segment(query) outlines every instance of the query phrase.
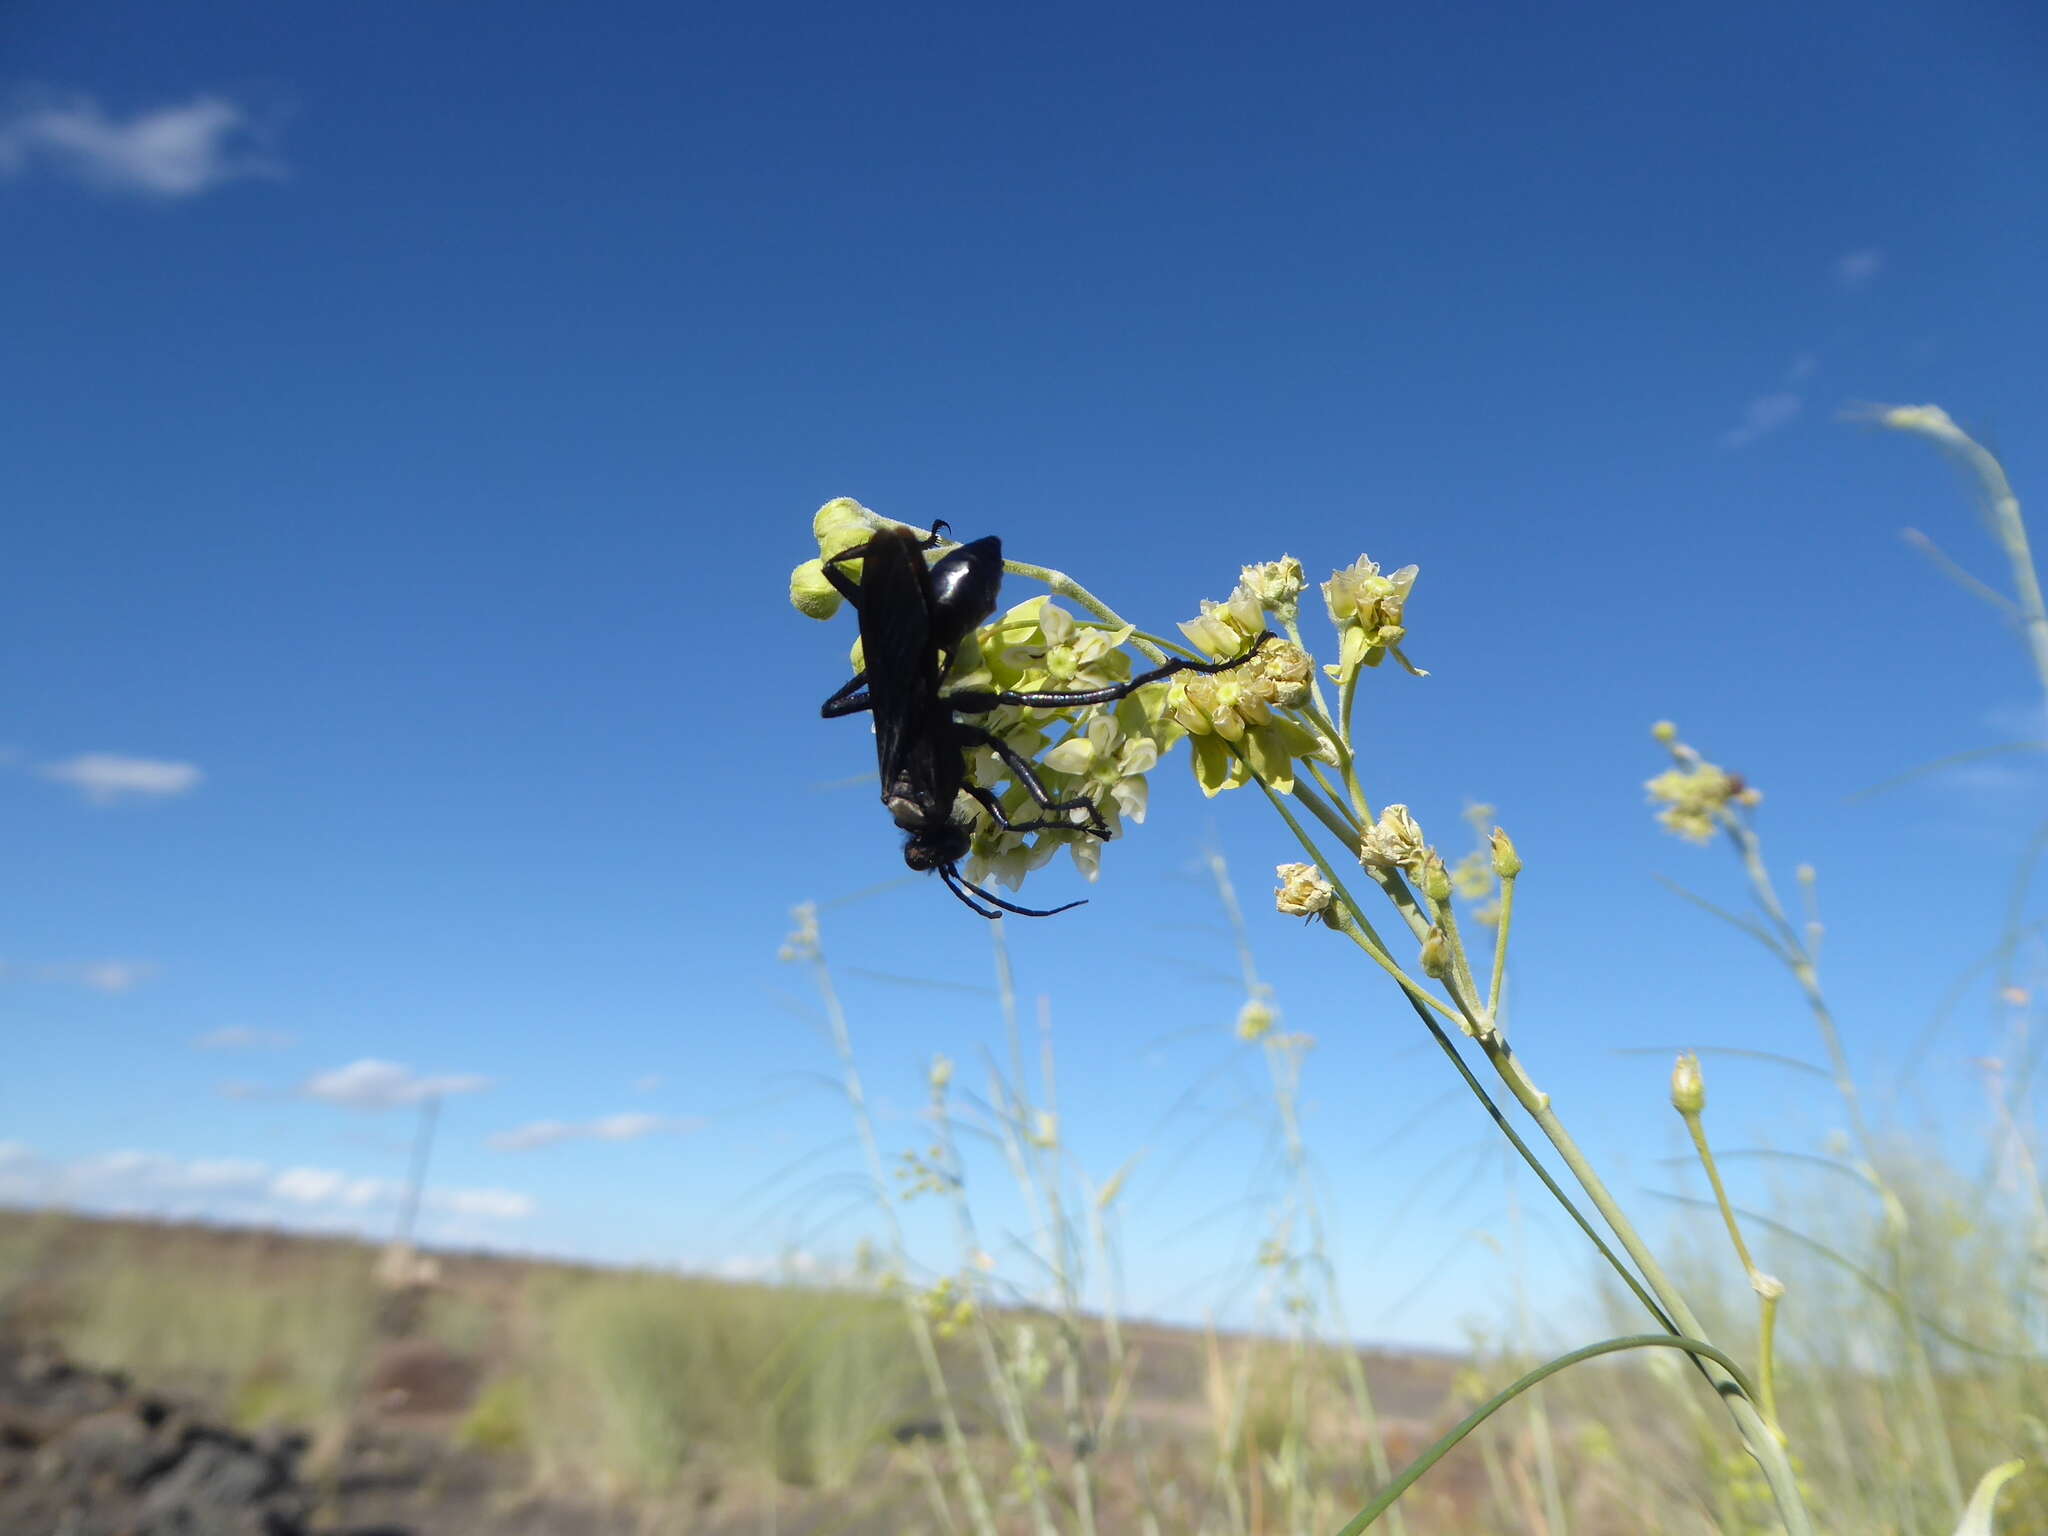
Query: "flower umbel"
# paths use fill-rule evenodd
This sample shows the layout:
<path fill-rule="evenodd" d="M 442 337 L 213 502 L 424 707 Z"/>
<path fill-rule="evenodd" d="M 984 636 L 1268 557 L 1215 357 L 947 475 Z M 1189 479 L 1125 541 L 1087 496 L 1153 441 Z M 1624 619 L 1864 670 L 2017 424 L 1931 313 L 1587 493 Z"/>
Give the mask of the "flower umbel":
<path fill-rule="evenodd" d="M 1675 766 L 1645 782 L 1651 804 L 1660 806 L 1656 820 L 1675 835 L 1702 844 L 1710 841 L 1723 819 L 1731 815 L 1729 805 L 1751 808 L 1762 802 L 1763 794 L 1740 777 L 1704 760 L 1698 752 L 1678 739 L 1675 726 L 1660 721 L 1651 734 L 1670 750 Z"/>
<path fill-rule="evenodd" d="M 1253 773 L 1281 794 L 1294 791 L 1294 758 L 1337 761 L 1336 746 L 1287 712 L 1300 709 L 1310 698 L 1313 663 L 1302 648 L 1288 641 L 1270 640 L 1241 665 L 1221 673 L 1184 673 L 1169 684 L 1166 707 L 1172 719 L 1190 737 L 1197 782 L 1207 796 L 1248 783 Z M 1200 617 L 1179 626 L 1191 642 L 1214 661 L 1243 657 L 1265 631 L 1261 601 L 1248 579 L 1222 603 L 1203 600 Z M 1270 585 L 1284 589 L 1284 578 L 1275 577 Z M 1247 577 L 1266 568 L 1247 567 Z"/>

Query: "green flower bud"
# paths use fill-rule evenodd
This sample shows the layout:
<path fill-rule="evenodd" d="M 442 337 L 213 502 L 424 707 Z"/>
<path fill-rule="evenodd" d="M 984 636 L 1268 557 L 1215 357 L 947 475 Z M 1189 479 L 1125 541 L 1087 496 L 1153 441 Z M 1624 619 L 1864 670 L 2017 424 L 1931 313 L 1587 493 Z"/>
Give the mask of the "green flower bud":
<path fill-rule="evenodd" d="M 1446 864 L 1437 848 L 1431 847 L 1424 852 L 1421 870 L 1421 882 L 1424 893 L 1431 903 L 1440 907 L 1450 899 L 1452 892 L 1452 881 Z"/>
<path fill-rule="evenodd" d="M 805 616 L 821 620 L 829 619 L 837 612 L 843 601 L 841 594 L 825 576 L 822 560 L 814 559 L 801 564 L 792 571 L 790 579 L 790 598 L 794 607 Z"/>
<path fill-rule="evenodd" d="M 1517 877 L 1523 868 L 1523 864 L 1513 843 L 1503 829 L 1495 827 L 1490 836 L 1493 867 L 1496 874 L 1504 880 Z"/>
<path fill-rule="evenodd" d="M 1661 744 L 1669 745 L 1677 740 L 1678 730 L 1674 723 L 1668 720 L 1661 720 L 1652 725 L 1651 732 L 1654 739 Z"/>
<path fill-rule="evenodd" d="M 864 541 L 883 525 L 883 520 L 852 498 L 841 497 L 827 502 L 814 515 L 812 527 L 814 536 L 824 552 L 847 548 Z"/>
<path fill-rule="evenodd" d="M 1448 973 L 1450 962 L 1449 946 L 1441 926 L 1432 925 L 1421 948 L 1420 965 L 1424 975 L 1432 979 L 1441 979 Z"/>
<path fill-rule="evenodd" d="M 1671 1078 L 1671 1103 L 1682 1115 L 1691 1116 L 1699 1114 L 1703 1109 L 1705 1101 L 1703 1079 L 1697 1054 L 1688 1052 L 1678 1055 Z"/>

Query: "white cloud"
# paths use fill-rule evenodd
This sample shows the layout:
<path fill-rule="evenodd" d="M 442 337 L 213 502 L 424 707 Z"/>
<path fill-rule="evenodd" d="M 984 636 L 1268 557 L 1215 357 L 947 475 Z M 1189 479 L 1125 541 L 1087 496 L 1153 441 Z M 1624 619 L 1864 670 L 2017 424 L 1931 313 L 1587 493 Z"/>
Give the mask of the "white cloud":
<path fill-rule="evenodd" d="M 642 1112 L 623 1112 L 580 1123 L 571 1123 L 555 1120 L 536 1121 L 489 1136 L 488 1141 L 493 1148 L 503 1151 L 526 1151 L 576 1140 L 631 1141 L 662 1132 L 686 1134 L 701 1128 L 701 1121 L 693 1118 L 665 1117 Z"/>
<path fill-rule="evenodd" d="M 505 1132 L 495 1133 L 488 1138 L 489 1144 L 496 1149 L 506 1151 L 531 1150 L 578 1138 L 584 1133 L 581 1127 L 558 1121 L 540 1121 L 527 1124 Z"/>
<path fill-rule="evenodd" d="M 182 1216 L 218 1216 L 344 1229 L 367 1226 L 382 1230 L 404 1191 L 399 1181 L 301 1165 L 274 1171 L 260 1161 L 232 1157 L 186 1159 L 130 1148 L 98 1153 L 66 1163 L 45 1160 L 22 1142 L 0 1142 L 0 1197 L 35 1204 L 73 1205 L 91 1209 Z M 429 1212 L 488 1221 L 520 1221 L 532 1216 L 537 1207 L 530 1196 L 500 1188 L 429 1188 L 422 1203 Z"/>
<path fill-rule="evenodd" d="M 0 977 L 13 976 L 48 983 L 82 986 L 110 994 L 126 992 L 153 974 L 157 968 L 151 963 L 108 959 L 88 962 L 71 962 L 12 965 L 0 961 Z"/>
<path fill-rule="evenodd" d="M 127 798 L 160 799 L 185 794 L 198 786 L 204 776 L 197 764 L 131 757 L 108 753 L 84 753 L 62 761 L 46 764 L 39 770 L 44 777 L 72 786 L 93 804 L 112 804 Z"/>
<path fill-rule="evenodd" d="M 192 196 L 237 178 L 282 176 L 283 168 L 267 148 L 268 135 L 245 108 L 221 97 L 201 95 L 184 104 L 137 113 L 123 120 L 111 116 L 91 97 L 77 96 L 26 104 L 0 124 L 0 176 L 17 176 L 39 164 L 103 189 L 171 199 Z"/>
<path fill-rule="evenodd" d="M 1804 403 L 1803 396 L 1788 390 L 1755 397 L 1745 406 L 1741 422 L 1723 434 L 1721 441 L 1724 447 L 1734 449 L 1743 447 L 1790 424 L 1800 414 Z"/>
<path fill-rule="evenodd" d="M 351 1108 L 381 1110 L 418 1103 L 428 1098 L 478 1092 L 489 1087 L 489 1078 L 473 1074 L 459 1074 L 430 1077 L 420 1076 L 402 1064 L 367 1058 L 311 1077 L 302 1090 L 307 1096 Z"/>
<path fill-rule="evenodd" d="M 536 1205 L 530 1196 L 501 1189 L 484 1188 L 480 1189 L 428 1189 L 423 1202 L 430 1209 L 463 1216 L 505 1220 L 522 1220 L 534 1214 Z"/>
<path fill-rule="evenodd" d="M 338 1205 L 359 1209 L 396 1197 L 396 1187 L 387 1181 L 363 1177 L 353 1177 L 331 1170 L 294 1166 L 281 1172 L 270 1181 L 269 1192 L 276 1198 L 310 1206 Z"/>
<path fill-rule="evenodd" d="M 213 1030 L 196 1037 L 192 1043 L 196 1050 L 269 1050 L 286 1048 L 296 1043 L 296 1036 L 287 1031 L 233 1026 Z"/>
<path fill-rule="evenodd" d="M 1874 246 L 1850 251 L 1837 258 L 1833 268 L 1836 281 L 1843 289 L 1853 292 L 1867 288 L 1881 273 L 1885 264 L 1884 252 Z"/>
<path fill-rule="evenodd" d="M 589 1125 L 590 1134 L 599 1139 L 617 1141 L 638 1139 L 664 1128 L 666 1123 L 662 1117 L 651 1114 L 627 1112 L 600 1118 Z"/>

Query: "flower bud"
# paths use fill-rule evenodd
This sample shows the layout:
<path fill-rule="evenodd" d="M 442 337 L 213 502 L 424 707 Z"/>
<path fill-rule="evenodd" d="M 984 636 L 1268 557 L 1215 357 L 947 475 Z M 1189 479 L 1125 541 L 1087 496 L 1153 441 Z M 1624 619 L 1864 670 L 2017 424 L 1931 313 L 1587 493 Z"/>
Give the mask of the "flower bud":
<path fill-rule="evenodd" d="M 950 1058 L 942 1054 L 934 1055 L 929 1071 L 929 1084 L 935 1096 L 943 1095 L 951 1081 L 954 1070 L 954 1065 Z"/>
<path fill-rule="evenodd" d="M 1441 926 L 1432 925 L 1421 948 L 1420 965 L 1424 975 L 1432 979 L 1442 979 L 1449 971 L 1449 947 Z"/>
<path fill-rule="evenodd" d="M 805 616 L 821 620 L 832 618 L 842 604 L 842 595 L 825 576 L 822 560 L 812 559 L 801 564 L 792 571 L 790 579 L 790 598 L 794 607 Z"/>
<path fill-rule="evenodd" d="M 1671 1102 L 1682 1115 L 1692 1116 L 1700 1113 L 1704 1106 L 1704 1092 L 1703 1079 L 1697 1054 L 1689 1052 L 1678 1055 L 1673 1071 L 1671 1081 Z"/>
<path fill-rule="evenodd" d="M 1281 883 L 1276 895 L 1276 909 L 1285 916 L 1308 916 L 1324 912 L 1334 898 L 1334 889 L 1315 865 L 1304 863 L 1276 865 L 1276 874 Z"/>
<path fill-rule="evenodd" d="M 1678 730 L 1675 724 L 1668 720 L 1660 720 L 1651 726 L 1651 733 L 1654 739 L 1661 744 L 1669 745 L 1677 740 Z"/>
<path fill-rule="evenodd" d="M 1423 857 L 1421 871 L 1421 883 L 1424 894 L 1431 903 L 1440 907 L 1450 899 L 1453 887 L 1449 871 L 1439 851 L 1432 846 L 1426 849 Z"/>
<path fill-rule="evenodd" d="M 1757 1270 L 1753 1275 L 1751 1283 L 1753 1288 L 1759 1296 L 1766 1300 L 1774 1301 L 1782 1298 L 1786 1290 L 1784 1283 L 1776 1277 Z"/>

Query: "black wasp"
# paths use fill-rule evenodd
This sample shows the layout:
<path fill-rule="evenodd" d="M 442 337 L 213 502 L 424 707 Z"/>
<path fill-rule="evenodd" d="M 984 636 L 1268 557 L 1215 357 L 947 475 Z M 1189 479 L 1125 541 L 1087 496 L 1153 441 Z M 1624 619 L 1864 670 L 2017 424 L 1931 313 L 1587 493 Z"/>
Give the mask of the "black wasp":
<path fill-rule="evenodd" d="M 1044 911 L 1017 906 L 964 878 L 957 866 L 970 850 L 973 821 L 957 804 L 963 789 L 1003 831 L 1074 830 L 1106 840 L 1111 830 L 1089 797 L 1052 798 L 1025 757 L 991 731 L 958 717 L 986 714 L 1001 706 L 1059 709 L 1121 700 L 1139 688 L 1184 671 L 1215 673 L 1240 665 L 1272 636 L 1263 633 L 1240 658 L 1211 663 L 1175 659 L 1120 684 L 1069 692 L 941 691 L 962 643 L 995 609 L 1002 576 L 1001 541 L 993 535 L 956 546 L 930 564 L 923 553 L 940 546 L 942 521 L 923 539 L 907 528 L 887 528 L 823 563 L 826 576 L 858 613 L 865 668 L 825 701 L 820 712 L 827 719 L 870 710 L 874 723 L 882 801 L 905 834 L 904 860 L 914 871 L 936 870 L 957 899 L 982 916 L 1047 916 L 1083 904 L 1078 901 Z M 967 753 L 978 746 L 992 749 L 1039 808 L 1033 820 L 1012 821 L 992 791 L 967 780 Z M 840 567 L 857 560 L 862 564 L 858 584 Z"/>

